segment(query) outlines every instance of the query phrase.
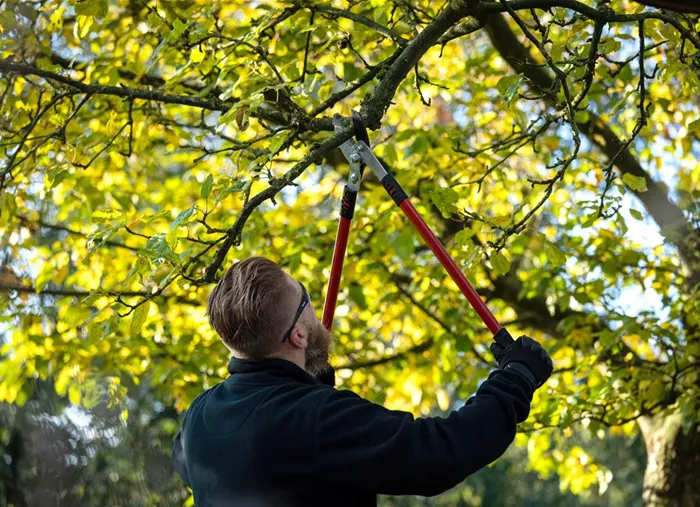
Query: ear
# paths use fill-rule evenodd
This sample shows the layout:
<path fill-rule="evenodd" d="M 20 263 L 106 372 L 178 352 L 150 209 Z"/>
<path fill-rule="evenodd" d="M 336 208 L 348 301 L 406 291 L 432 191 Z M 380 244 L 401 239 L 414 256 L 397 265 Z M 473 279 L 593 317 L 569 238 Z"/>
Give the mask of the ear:
<path fill-rule="evenodd" d="M 307 326 L 302 322 L 297 322 L 292 331 L 287 341 L 293 347 L 299 349 L 304 349 L 308 347 L 308 341 L 309 335 Z"/>

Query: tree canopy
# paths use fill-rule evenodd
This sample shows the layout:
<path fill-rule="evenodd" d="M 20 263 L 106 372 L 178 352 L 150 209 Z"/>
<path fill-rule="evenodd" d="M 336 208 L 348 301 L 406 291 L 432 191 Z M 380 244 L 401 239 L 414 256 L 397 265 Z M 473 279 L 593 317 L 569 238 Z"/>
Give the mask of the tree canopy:
<path fill-rule="evenodd" d="M 226 378 L 227 351 L 206 323 L 205 298 L 224 269 L 234 261 L 261 254 L 276 261 L 307 286 L 317 313 L 322 308 L 347 164 L 337 148 L 352 135 L 349 119 L 343 132 L 333 132 L 332 115 L 359 111 L 370 130 L 372 149 L 390 169 L 491 308 L 514 335 L 526 333 L 542 342 L 555 360 L 555 374 L 534 399 L 530 418 L 521 427 L 515 443 L 528 451 L 530 468 L 541 477 L 558 476 L 564 489 L 580 494 L 608 487 L 613 475 L 584 447 L 567 443 L 575 428 L 601 439 L 645 430 L 645 441 L 658 420 L 697 431 L 700 252 L 700 18 L 625 1 L 521 0 L 250 2 L 112 0 L 5 0 L 0 11 L 0 319 L 0 401 L 20 406 L 33 397 L 38 381 L 51 383 L 57 394 L 88 409 L 105 404 L 129 418 L 127 399 L 137 388 L 182 412 L 200 391 Z M 466 400 L 495 365 L 488 349 L 490 334 L 375 178 L 367 170 L 358 202 L 333 330 L 337 343 L 333 362 L 341 384 L 377 402 L 420 415 L 442 414 Z"/>

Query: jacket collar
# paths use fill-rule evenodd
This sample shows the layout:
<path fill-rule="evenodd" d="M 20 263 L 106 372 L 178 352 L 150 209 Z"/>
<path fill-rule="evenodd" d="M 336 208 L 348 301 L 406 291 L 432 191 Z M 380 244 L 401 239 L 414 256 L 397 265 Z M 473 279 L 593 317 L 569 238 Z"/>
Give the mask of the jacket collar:
<path fill-rule="evenodd" d="M 283 377 L 292 378 L 300 382 L 310 384 L 320 384 L 318 380 L 293 362 L 284 359 L 276 358 L 269 358 L 258 360 L 243 359 L 232 357 L 228 364 L 228 370 L 231 375 L 246 373 L 267 373 L 279 377 Z"/>

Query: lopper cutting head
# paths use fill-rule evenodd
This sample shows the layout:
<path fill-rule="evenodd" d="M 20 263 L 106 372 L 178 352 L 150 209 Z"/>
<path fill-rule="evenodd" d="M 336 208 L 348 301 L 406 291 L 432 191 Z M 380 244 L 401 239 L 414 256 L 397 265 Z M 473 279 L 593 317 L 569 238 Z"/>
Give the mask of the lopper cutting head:
<path fill-rule="evenodd" d="M 369 147 L 370 145 L 368 133 L 360 113 L 354 110 L 352 112 L 352 120 L 355 137 L 358 142 L 362 141 Z M 366 166 L 363 161 L 360 165 L 360 178 L 363 174 Z"/>

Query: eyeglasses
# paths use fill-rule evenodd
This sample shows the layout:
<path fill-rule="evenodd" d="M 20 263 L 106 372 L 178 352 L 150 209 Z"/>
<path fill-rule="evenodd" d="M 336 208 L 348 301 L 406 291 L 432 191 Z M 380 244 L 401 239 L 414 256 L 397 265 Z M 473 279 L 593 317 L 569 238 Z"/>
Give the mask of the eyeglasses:
<path fill-rule="evenodd" d="M 281 342 L 284 343 L 290 335 L 298 320 L 301 314 L 306 307 L 306 306 L 310 304 L 310 298 L 308 293 L 303 284 L 300 281 L 299 284 L 303 292 L 301 301 L 291 326 L 285 334 Z"/>

